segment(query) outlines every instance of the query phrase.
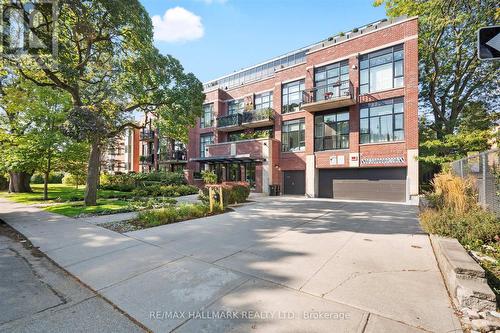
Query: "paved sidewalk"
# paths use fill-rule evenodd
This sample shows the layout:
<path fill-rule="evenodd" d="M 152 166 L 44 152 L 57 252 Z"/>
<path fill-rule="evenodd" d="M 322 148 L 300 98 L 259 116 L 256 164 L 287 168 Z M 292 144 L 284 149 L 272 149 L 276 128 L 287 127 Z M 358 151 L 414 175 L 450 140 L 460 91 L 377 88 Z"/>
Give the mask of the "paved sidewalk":
<path fill-rule="evenodd" d="M 0 332 L 12 333 L 35 332 L 144 332 L 141 328 L 107 302 L 51 262 L 37 251 L 29 248 L 29 242 L 21 238 L 4 224 L 0 223 Z"/>
<path fill-rule="evenodd" d="M 420 231 L 413 207 L 399 205 L 346 203 L 285 197 L 254 201 L 226 214 L 133 232 L 122 235 L 81 220 L 71 219 L 0 199 L 0 218 L 19 230 L 52 259 L 134 318 L 153 331 L 210 332 L 241 331 L 287 332 L 292 331 L 337 332 L 460 332 L 460 326 L 451 306 L 427 236 Z M 226 312 L 247 316 L 234 318 L 206 318 L 207 313 L 220 314 Z M 315 316 L 328 316 L 328 319 L 310 320 Z M 248 313 L 257 313 L 266 318 L 258 318 Z"/>

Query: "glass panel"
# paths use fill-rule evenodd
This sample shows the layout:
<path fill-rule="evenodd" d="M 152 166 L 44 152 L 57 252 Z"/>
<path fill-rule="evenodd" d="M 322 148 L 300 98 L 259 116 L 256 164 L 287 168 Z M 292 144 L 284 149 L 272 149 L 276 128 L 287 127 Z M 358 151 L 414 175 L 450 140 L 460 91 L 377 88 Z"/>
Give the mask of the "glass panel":
<path fill-rule="evenodd" d="M 328 77 L 339 76 L 340 70 L 339 72 L 339 68 L 334 68 L 332 69 L 331 69 L 327 71 L 327 75 Z"/>
<path fill-rule="evenodd" d="M 347 112 L 342 112 L 337 114 L 337 121 L 344 121 L 349 120 L 349 113 Z"/>
<path fill-rule="evenodd" d="M 402 130 L 397 130 L 395 131 L 394 132 L 394 136 L 393 140 L 404 140 L 404 131 Z"/>
<path fill-rule="evenodd" d="M 361 85 L 360 88 L 360 94 L 365 94 L 369 92 L 368 85 L 369 84 L 364 84 L 366 85 Z"/>
<path fill-rule="evenodd" d="M 401 112 L 400 114 L 396 114 L 394 117 L 394 121 L 395 121 L 394 125 L 394 129 L 397 130 L 403 129 L 404 124 L 404 120 L 403 115 Z"/>
<path fill-rule="evenodd" d="M 398 60 L 403 59 L 403 50 L 399 50 L 401 51 L 395 51 L 394 54 L 394 60 Z"/>
<path fill-rule="evenodd" d="M 316 81 L 323 80 L 326 78 L 326 72 L 324 71 L 319 72 L 315 73 L 315 79 Z"/>
<path fill-rule="evenodd" d="M 394 76 L 402 76 L 403 74 L 403 61 L 398 61 L 394 63 Z"/>
<path fill-rule="evenodd" d="M 368 117 L 369 113 L 369 109 L 367 108 L 363 108 L 361 109 L 360 110 L 360 117 L 365 118 L 363 117 Z"/>
<path fill-rule="evenodd" d="M 369 133 L 369 127 L 368 118 L 365 118 L 360 120 L 360 132 L 363 133 Z"/>
<path fill-rule="evenodd" d="M 368 73 L 368 69 L 364 69 L 366 70 L 361 70 L 360 73 L 360 84 L 367 84 L 368 82 L 368 77 L 369 79 Z"/>
<path fill-rule="evenodd" d="M 370 115 L 371 117 L 388 114 L 391 114 L 393 109 L 392 105 L 384 105 L 382 106 L 374 107 L 370 108 Z"/>
<path fill-rule="evenodd" d="M 360 61 L 360 69 L 367 69 L 369 66 L 369 60 L 367 59 Z"/>
<path fill-rule="evenodd" d="M 369 143 L 369 134 L 361 134 L 360 141 L 362 143 Z"/>
<path fill-rule="evenodd" d="M 404 79 L 403 77 L 399 77 L 394 79 L 394 87 L 402 87 L 404 84 Z"/>
<path fill-rule="evenodd" d="M 402 103 L 397 103 L 395 104 L 394 105 L 394 113 L 402 113 L 403 111 L 404 104 Z"/>
<path fill-rule="evenodd" d="M 392 88 L 393 82 L 393 78 L 392 71 L 393 73 L 392 62 L 384 65 L 378 66 L 374 68 L 370 68 L 370 91 L 378 91 Z"/>

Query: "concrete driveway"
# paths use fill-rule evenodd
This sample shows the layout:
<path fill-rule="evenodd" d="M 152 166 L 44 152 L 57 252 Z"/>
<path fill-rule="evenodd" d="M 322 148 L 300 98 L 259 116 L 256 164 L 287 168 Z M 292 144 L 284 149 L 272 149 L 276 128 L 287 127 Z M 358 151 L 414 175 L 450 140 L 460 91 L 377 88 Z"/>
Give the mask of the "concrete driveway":
<path fill-rule="evenodd" d="M 25 229 L 51 258 L 135 319 L 154 331 L 205 332 L 306 332 L 446 332 L 461 331 L 436 263 L 428 237 L 420 231 L 416 215 L 416 208 L 397 204 L 337 202 L 327 200 L 280 197 L 276 198 L 261 198 L 256 202 L 237 208 L 231 213 L 119 235 L 96 226 L 80 222 L 81 236 L 64 222 L 48 231 L 37 222 L 31 229 L 19 223 L 17 227 Z M 53 234 L 61 230 L 67 238 L 50 247 Z"/>

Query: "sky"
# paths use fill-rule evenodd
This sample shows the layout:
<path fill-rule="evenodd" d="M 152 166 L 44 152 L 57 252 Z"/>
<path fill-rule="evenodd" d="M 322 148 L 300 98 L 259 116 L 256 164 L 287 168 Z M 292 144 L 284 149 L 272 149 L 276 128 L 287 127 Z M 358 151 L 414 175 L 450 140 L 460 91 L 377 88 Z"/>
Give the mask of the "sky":
<path fill-rule="evenodd" d="M 192 72 L 203 82 L 211 80 L 291 51 L 317 42 L 343 31 L 347 31 L 385 17 L 384 7 L 372 7 L 373 0 L 140 0 L 152 18 L 155 34 L 155 44 L 162 54 L 170 54 L 179 60 L 187 72 Z"/>

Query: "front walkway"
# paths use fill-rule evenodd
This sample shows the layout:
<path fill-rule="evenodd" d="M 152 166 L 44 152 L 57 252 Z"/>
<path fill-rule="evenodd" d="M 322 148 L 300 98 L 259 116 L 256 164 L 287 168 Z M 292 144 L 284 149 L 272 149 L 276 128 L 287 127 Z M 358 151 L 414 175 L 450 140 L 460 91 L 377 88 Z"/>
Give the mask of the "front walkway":
<path fill-rule="evenodd" d="M 122 235 L 83 221 L 71 219 L 0 199 L 0 218 L 24 234 L 53 260 L 140 322 L 154 331 L 163 332 L 172 330 L 190 332 L 252 331 L 279 332 L 299 331 L 330 332 L 419 332 L 423 331 L 446 332 L 461 331 L 448 297 L 427 236 L 420 231 L 414 207 L 386 204 L 336 202 L 285 197 L 259 198 L 226 214 L 132 232 Z M 212 318 L 226 314 L 232 318 Z"/>

